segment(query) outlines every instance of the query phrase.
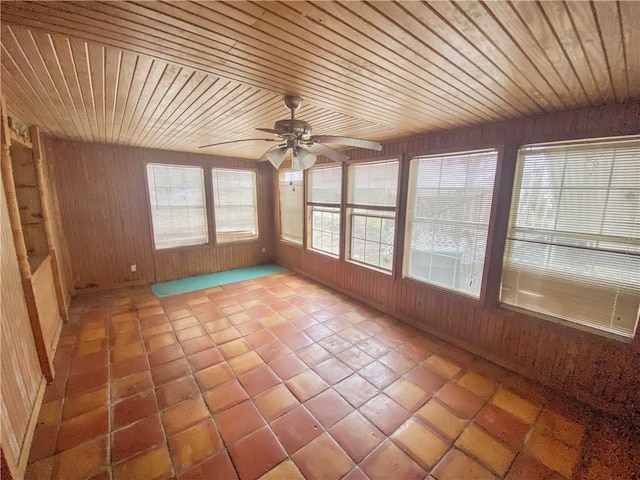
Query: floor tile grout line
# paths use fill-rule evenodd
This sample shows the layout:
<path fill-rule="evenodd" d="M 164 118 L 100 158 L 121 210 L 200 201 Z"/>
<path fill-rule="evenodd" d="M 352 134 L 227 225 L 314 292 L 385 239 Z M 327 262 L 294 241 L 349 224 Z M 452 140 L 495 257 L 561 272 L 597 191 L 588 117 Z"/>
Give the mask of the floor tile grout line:
<path fill-rule="evenodd" d="M 59 456 L 62 452 L 58 452 L 58 443 L 60 435 L 60 428 L 63 422 L 64 411 L 67 400 L 66 392 L 71 371 L 71 365 L 74 358 L 76 350 L 79 348 L 79 336 L 78 334 L 71 349 L 70 357 L 66 371 L 65 382 L 61 401 L 60 412 L 60 418 L 58 424 L 53 455 L 54 459 L 51 475 L 52 477 L 57 476 L 59 469 Z M 55 362 L 55 356 L 54 358 L 54 364 Z"/>
<path fill-rule="evenodd" d="M 229 450 L 228 450 L 231 445 L 227 445 L 219 430 L 219 428 L 215 418 L 215 415 L 212 413 L 207 404 L 207 408 L 209 412 L 209 416 L 213 422 L 216 427 L 218 435 L 219 435 L 222 443 L 222 449 L 219 451 L 224 451 L 233 466 L 235 471 L 240 479 L 238 468 L 233 458 L 230 454 Z M 190 371 L 192 376 L 195 378 L 195 373 L 192 365 L 189 363 L 187 358 L 187 362 L 189 366 Z M 262 414 L 258 408 L 254 404 L 254 406 L 259 413 L 261 417 L 265 422 L 266 426 L 270 426 L 268 422 L 262 416 Z M 189 469 L 196 467 L 207 461 L 207 457 L 203 461 L 189 467 Z M 198 386 L 199 390 L 199 396 L 204 397 L 204 393 Z M 197 315 L 192 310 L 192 312 L 201 326 L 200 320 Z M 228 365 L 228 361 L 223 356 L 223 363 Z M 227 316 L 221 312 L 220 312 L 223 316 L 223 318 L 228 321 Z M 236 379 L 237 379 L 237 373 L 230 368 L 231 372 L 232 370 Z M 214 348 L 218 348 L 220 346 L 214 342 Z M 213 390 L 223 385 L 223 384 L 215 387 L 207 391 Z M 249 397 L 248 401 L 251 401 L 253 406 L 253 398 Z M 236 442 L 240 440 L 242 439 L 237 439 Z M 213 300 L 209 300 L 212 302 L 213 304 Z M 225 383 L 230 383 L 231 379 L 230 381 Z M 233 408 L 235 405 L 229 408 Z M 208 332 L 206 335 L 209 336 Z M 228 341 L 224 343 L 229 343 Z M 187 357 L 185 354 L 185 359 Z M 184 349 L 183 352 L 184 354 Z M 205 403 L 206 405 L 206 400 Z M 241 437 L 244 438 L 246 437 Z M 204 398 L 203 399 L 204 402 Z"/>
<path fill-rule="evenodd" d="M 189 370 L 189 376 L 193 377 L 195 382 L 195 373 L 182 346 L 182 343 L 177 334 L 178 331 L 183 329 L 176 330 L 174 324 L 169 315 L 161 299 L 159 299 L 168 321 L 171 327 L 173 333 L 176 339 L 176 343 L 178 343 L 183 354 L 187 365 Z M 175 478 L 178 473 L 172 456 L 169 444 L 169 435 L 167 434 L 166 427 L 163 420 L 162 416 L 162 412 L 171 406 L 168 406 L 161 410 L 158 404 L 159 420 L 162 427 L 168 452 L 174 475 Z M 197 395 L 202 401 L 206 406 L 206 402 L 204 398 L 204 392 L 198 387 L 198 393 L 193 396 Z M 186 308 L 188 308 L 190 312 L 198 322 L 198 325 L 201 325 L 200 321 L 196 314 L 195 314 L 188 303 L 188 302 Z M 184 429 L 186 430 L 202 422 L 201 420 L 191 425 L 188 426 Z M 155 382 L 152 377 L 152 382 L 154 386 L 154 395 L 157 390 L 158 386 L 156 386 Z M 173 360 L 157 366 L 156 368 L 166 365 L 174 361 Z M 215 426 L 215 422 L 212 416 L 211 412 L 208 413 Z M 168 384 L 177 379 L 173 379 L 168 382 L 166 382 L 163 386 Z M 190 465 L 185 471 L 194 467 L 196 465 Z M 199 464 L 207 461 L 209 457 L 207 457 L 202 462 L 198 463 Z M 218 430 L 216 424 L 216 430 L 219 436 L 220 435 Z M 174 436 L 178 435 L 179 432 L 173 435 Z M 178 319 L 174 321 L 182 320 L 183 319 Z M 187 316 L 182 318 L 188 318 Z M 152 370 L 150 367 L 150 371 Z"/>
<path fill-rule="evenodd" d="M 357 371 L 354 371 L 355 374 Z M 183 352 L 184 354 L 184 351 Z M 192 369 L 191 368 L 191 370 L 192 370 Z M 285 384 L 285 386 L 286 386 L 286 385 Z"/>
<path fill-rule="evenodd" d="M 153 415 L 157 415 L 162 431 L 164 441 L 160 444 L 153 445 L 126 457 L 115 463 L 110 459 L 110 464 L 111 470 L 115 467 L 121 465 L 134 459 L 139 458 L 163 444 L 167 446 L 167 453 L 169 453 L 166 433 L 161 418 L 161 413 L 158 407 Z M 145 360 L 148 367 L 149 377 L 151 377 L 151 370 L 142 333 L 141 322 L 139 315 L 139 308 L 132 299 L 132 303 L 130 312 L 135 318 L 131 320 L 135 322 L 140 339 L 145 349 Z M 113 434 L 124 430 L 131 427 L 142 420 L 149 417 L 138 418 L 133 422 L 114 429 L 111 428 L 112 415 L 112 408 L 109 407 L 110 415 L 110 430 L 109 434 L 110 444 L 114 437 Z M 133 395 L 130 395 L 120 399 L 116 404 L 126 401 L 128 399 L 146 394 L 144 392 L 138 392 Z M 109 376 L 110 384 L 115 382 L 124 380 L 129 377 L 136 375 L 136 373 L 119 378 L 113 382 L 111 376 Z M 153 381 L 151 378 L 151 393 L 153 393 L 157 408 L 157 400 L 155 394 L 155 390 L 153 386 Z M 169 463 L 173 471 L 173 466 L 170 458 Z M 113 368 L 110 361 L 110 368 Z M 110 399 L 110 407 L 112 402 Z M 111 449 L 114 447 L 111 444 Z"/>
<path fill-rule="evenodd" d="M 461 432 L 451 441 L 450 446 L 447 452 L 455 448 L 455 443 L 462 434 L 471 424 L 475 424 L 476 419 L 480 413 L 492 400 L 500 391 L 505 390 L 515 395 L 520 396 L 519 390 L 509 388 L 505 383 L 509 377 L 508 375 L 500 381 L 498 381 L 488 375 L 488 379 L 497 383 L 497 387 L 490 396 L 485 399 L 484 397 L 480 396 L 484 400 L 480 408 L 473 418 L 468 420 L 465 424 L 465 426 Z M 468 390 L 457 382 L 465 373 L 473 371 L 470 365 L 480 357 L 472 356 L 468 362 L 463 363 L 463 366 L 457 374 L 448 378 L 447 382 L 437 390 L 430 394 L 432 395 L 421 405 L 424 405 L 436 398 L 437 393 L 446 385 L 450 383 L 456 383 L 462 388 L 473 393 L 473 391 Z M 540 407 L 537 412 L 535 420 L 530 424 L 526 435 L 523 441 L 523 445 L 533 430 L 538 424 L 541 418 L 548 409 L 547 402 L 548 404 L 548 396 L 543 396 L 542 402 L 539 405 Z M 188 368 L 188 376 L 195 377 L 194 368 L 188 360 L 188 356 L 185 351 L 183 343 L 177 336 L 177 332 L 184 329 L 175 330 L 173 322 L 169 321 L 171 325 L 172 331 L 176 336 L 178 344 L 182 354 L 181 358 L 185 358 Z M 429 348 L 430 356 L 423 360 L 416 360 L 409 357 L 413 363 L 413 367 L 399 376 L 398 380 L 404 378 L 409 381 L 412 379 L 407 378 L 408 374 L 424 363 L 424 361 L 434 355 L 442 356 L 442 354 L 437 351 L 432 351 L 434 350 Z M 108 342 L 107 365 L 109 382 L 107 387 L 108 389 L 107 394 L 110 402 L 112 385 L 111 378 L 113 365 L 111 363 L 111 357 L 112 353 L 110 342 Z M 417 337 L 411 337 L 410 339 L 404 340 L 394 345 L 388 345 L 391 347 L 391 351 L 396 351 L 403 356 L 403 352 L 400 351 L 401 348 Z M 111 449 L 111 441 L 112 433 L 111 429 L 112 413 L 110 406 L 108 410 L 109 431 L 108 436 L 108 444 L 107 448 Z M 108 328 L 109 332 L 107 339 L 110 337 L 111 331 L 113 312 L 114 305 L 111 302 L 110 307 L 111 311 L 108 320 L 109 324 Z M 513 465 L 513 463 L 519 454 L 523 452 L 522 448 L 519 448 L 510 465 L 506 470 L 505 475 L 509 472 Z M 73 346 L 72 351 L 75 352 L 79 347 L 80 330 L 78 329 L 76 341 Z M 155 382 L 152 381 L 154 398 L 156 399 L 157 411 L 160 416 L 161 410 L 157 404 L 157 400 Z M 348 365 L 351 372 L 350 376 L 346 377 L 347 378 L 356 374 L 359 374 L 363 367 L 356 369 Z M 266 421 L 262 415 L 262 414 L 255 404 L 254 397 L 250 396 L 248 399 L 260 414 L 263 421 Z M 273 422 L 265 422 L 271 432 L 276 438 L 282 447 L 281 442 L 271 427 Z M 298 359 L 302 360 L 299 356 L 299 352 L 303 348 L 299 348 L 296 350 L 292 350 L 292 354 Z M 411 411 L 411 416 L 408 418 L 414 418 L 418 421 L 422 421 L 417 415 L 417 411 Z M 335 384 L 322 391 L 332 390 L 338 394 L 341 398 L 345 398 L 340 393 L 334 389 Z M 67 373 L 70 373 L 71 366 L 71 362 L 75 357 L 72 352 L 71 358 L 67 367 Z M 239 381 L 239 375 L 235 370 L 231 369 L 234 380 Z M 66 393 L 63 397 L 61 404 L 61 416 L 64 408 L 64 403 L 66 400 Z M 147 352 L 146 356 L 149 373 L 152 370 L 148 359 L 150 352 Z M 168 446 L 166 431 L 164 424 L 162 424 L 165 442 Z M 357 347 L 363 340 L 354 344 L 352 340 L 348 340 L 352 347 Z M 218 428 L 213 414 L 209 409 L 209 416 Z M 305 371 L 314 370 L 310 365 L 303 361 L 306 367 Z M 138 317 L 137 320 L 138 332 L 141 333 L 141 325 L 140 320 Z M 298 331 L 303 333 L 307 329 L 298 328 L 298 324 L 294 324 Z M 385 329 L 388 329 L 397 326 L 397 324 L 392 324 L 388 325 L 385 325 Z M 202 326 L 203 324 L 194 312 L 192 312 L 194 317 L 198 320 L 199 325 Z M 458 359 L 449 360 L 449 357 L 445 354 L 444 358 L 457 364 Z M 283 384 L 292 393 L 289 387 L 281 378 L 279 384 Z M 377 394 L 383 393 L 385 387 L 382 389 L 376 387 Z M 344 328 L 333 332 L 334 336 L 345 330 Z M 248 335 L 243 333 L 242 331 L 238 331 L 243 335 L 239 338 L 245 339 Z M 327 432 L 331 436 L 329 429 L 322 427 L 323 433 Z M 198 387 L 198 394 L 201 398 L 203 396 L 203 392 Z M 385 439 L 389 439 L 389 441 L 394 442 L 390 435 L 385 435 Z M 291 324 L 293 320 L 283 317 L 285 321 Z M 305 410 L 309 411 L 304 404 L 304 402 L 298 402 L 300 406 L 305 406 Z M 223 362 L 228 365 L 229 358 L 224 358 Z M 292 455 L 289 455 L 284 448 L 287 455 L 286 459 L 292 459 Z M 310 345 L 319 344 L 318 341 L 313 340 Z M 444 408 L 451 409 L 446 403 L 443 403 Z M 312 418 L 318 423 L 314 415 L 310 412 L 309 412 Z M 337 358 L 337 354 L 331 354 L 331 358 Z M 223 446 L 221 450 L 228 450 L 228 447 Z M 356 463 L 353 469 L 358 468 L 359 463 Z M 167 362 L 155 367 L 159 367 L 171 362 Z M 357 326 L 356 323 L 351 322 L 351 326 Z M 496 438 L 489 432 L 485 432 L 489 434 L 492 438 Z M 110 449 L 107 453 L 109 460 L 110 458 Z M 432 467 L 431 472 L 436 468 L 437 464 Z M 313 398 L 323 392 L 319 392 L 311 398 Z M 589 422 L 588 428 L 591 429 L 591 422 Z M 369 333 L 369 338 L 373 337 L 370 332 L 366 332 Z M 479 425 L 477 426 L 484 431 L 484 428 Z M 208 336 L 210 333 L 206 333 L 202 336 Z M 264 366 L 270 366 L 265 361 Z M 167 313 L 163 305 L 163 312 Z M 359 407 L 352 410 L 359 411 Z M 111 462 L 109 462 L 109 470 L 111 467 Z M 237 327 L 238 326 L 232 323 L 233 327 Z M 324 323 L 316 321 L 316 324 Z M 410 330 L 410 328 L 406 328 L 402 330 Z M 525 397 L 521 397 L 528 401 L 530 401 Z M 250 370 L 243 372 L 247 374 Z M 270 330 L 270 328 L 268 327 L 264 329 Z M 215 341 L 213 345 L 217 347 Z M 255 347 L 251 349 L 255 352 Z M 439 432 L 434 432 L 440 436 Z M 188 468 L 193 468 L 194 464 Z M 244 391 L 244 386 L 240 384 L 243 389 Z M 224 440 L 222 441 L 223 445 L 225 445 Z M 445 453 L 440 460 L 447 454 Z M 228 321 L 230 319 L 225 316 Z M 571 444 L 567 446 L 573 447 Z M 141 341 L 144 342 L 144 341 L 141 337 Z M 500 443 L 503 443 L 500 438 Z M 584 438 L 581 444 L 584 443 Z M 136 456 L 140 454 L 140 453 L 135 454 Z M 187 341 L 192 339 L 188 339 L 184 341 Z M 378 360 L 377 357 L 374 361 Z M 234 359 L 235 357 L 229 357 Z M 536 401 L 531 403 L 537 403 Z M 507 413 L 511 413 L 508 410 Z M 511 449 L 510 445 L 508 449 Z M 558 441 L 563 441 L 559 439 Z M 65 389 L 66 391 L 66 384 Z"/>
<path fill-rule="evenodd" d="M 156 392 L 156 386 L 151 373 L 151 363 L 149 360 L 149 356 L 150 352 L 146 352 L 145 356 L 149 370 L 149 375 L 151 378 L 152 389 L 156 404 L 158 421 L 162 430 L 164 445 L 166 445 L 166 451 L 169 457 L 169 464 L 171 467 L 174 478 L 176 477 L 176 471 L 169 446 L 169 440 L 164 423 L 162 420 L 162 412 L 158 403 Z M 140 337 L 146 350 L 145 340 L 143 334 L 141 326 L 141 320 L 139 316 L 139 310 L 136 308 L 136 313 L 138 329 L 140 333 Z M 139 452 L 135 454 L 134 458 L 144 453 L 145 452 Z M 147 452 L 156 447 L 155 445 L 145 450 Z"/>
<path fill-rule="evenodd" d="M 108 429 L 107 438 L 107 456 L 108 466 L 107 471 L 109 475 L 109 479 L 113 477 L 112 446 L 112 441 L 113 437 L 112 433 L 113 417 L 111 397 L 112 381 L 112 371 L 111 358 L 112 354 L 111 347 L 111 327 L 113 324 L 113 315 L 112 306 L 110 304 L 108 320 L 108 324 L 106 328 L 108 349 L 107 358 L 107 399 L 108 403 L 107 412 Z"/>
<path fill-rule="evenodd" d="M 490 467 L 486 466 L 483 461 L 468 452 L 462 450 L 455 445 L 458 440 L 467 429 L 473 424 L 480 428 L 495 440 L 500 442 L 501 444 L 505 444 L 501 440 L 495 439 L 494 435 L 487 431 L 475 422 L 476 419 L 485 406 L 491 404 L 491 401 L 495 396 L 503 387 L 503 382 L 497 382 L 498 386 L 494 391 L 491 396 L 484 401 L 481 407 L 475 415 L 470 419 L 468 421 L 465 426 L 453 440 L 452 439 L 451 447 L 447 452 L 455 448 L 464 452 L 464 453 L 477 461 L 486 468 L 493 473 L 496 473 L 499 477 L 503 477 L 490 469 Z M 505 477 L 508 473 L 519 452 L 518 450 L 505 472 Z M 429 473 L 435 471 L 439 463 L 441 463 L 446 455 L 446 452 L 438 462 L 434 465 Z M 468 371 L 468 366 L 464 368 Z M 453 378 L 449 381 L 454 381 Z M 456 376 L 460 378 L 460 375 Z"/>

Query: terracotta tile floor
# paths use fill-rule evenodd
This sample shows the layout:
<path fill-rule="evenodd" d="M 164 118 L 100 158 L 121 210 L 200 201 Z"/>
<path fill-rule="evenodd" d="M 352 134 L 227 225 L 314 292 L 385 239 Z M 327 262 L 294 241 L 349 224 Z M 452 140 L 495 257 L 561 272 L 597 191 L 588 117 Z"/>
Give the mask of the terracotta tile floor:
<path fill-rule="evenodd" d="M 424 334 L 381 313 L 291 272 L 159 300 L 145 288 L 124 289 L 75 299 L 70 322 L 64 327 L 56 357 L 57 378 L 46 390 L 28 466 L 27 478 L 101 479 L 244 479 L 419 479 L 455 480 L 472 478 L 541 479 L 638 479 L 640 440 L 615 421 L 466 352 Z"/>

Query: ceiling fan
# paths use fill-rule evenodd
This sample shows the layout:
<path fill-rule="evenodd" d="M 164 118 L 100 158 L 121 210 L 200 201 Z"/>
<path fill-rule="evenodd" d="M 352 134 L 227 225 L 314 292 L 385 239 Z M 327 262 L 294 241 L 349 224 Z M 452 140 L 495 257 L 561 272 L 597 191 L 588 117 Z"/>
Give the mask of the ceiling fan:
<path fill-rule="evenodd" d="M 348 160 L 348 156 L 324 144 L 330 144 L 362 148 L 379 151 L 383 148 L 378 142 L 354 138 L 338 136 L 312 135 L 312 127 L 307 121 L 295 119 L 295 113 L 301 106 L 301 98 L 296 96 L 284 96 L 284 103 L 291 113 L 290 119 L 285 119 L 276 121 L 273 129 L 265 128 L 256 128 L 257 130 L 273 134 L 278 138 L 257 138 L 236 140 L 204 145 L 198 148 L 206 148 L 219 145 L 248 141 L 282 142 L 268 149 L 260 159 L 262 161 L 268 160 L 276 169 L 280 167 L 287 155 L 291 154 L 292 170 L 305 170 L 314 165 L 318 155 L 323 155 L 337 162 L 343 162 Z"/>

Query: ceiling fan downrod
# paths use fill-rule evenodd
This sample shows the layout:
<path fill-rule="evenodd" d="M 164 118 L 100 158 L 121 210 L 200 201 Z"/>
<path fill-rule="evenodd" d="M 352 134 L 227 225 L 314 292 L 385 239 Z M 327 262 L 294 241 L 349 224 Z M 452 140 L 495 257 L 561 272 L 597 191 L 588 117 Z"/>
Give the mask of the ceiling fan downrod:
<path fill-rule="evenodd" d="M 299 109 L 301 106 L 302 102 L 300 97 L 288 95 L 284 97 L 284 103 L 286 107 L 292 111 L 291 113 L 292 115 L 292 121 L 294 118 L 294 111 Z"/>

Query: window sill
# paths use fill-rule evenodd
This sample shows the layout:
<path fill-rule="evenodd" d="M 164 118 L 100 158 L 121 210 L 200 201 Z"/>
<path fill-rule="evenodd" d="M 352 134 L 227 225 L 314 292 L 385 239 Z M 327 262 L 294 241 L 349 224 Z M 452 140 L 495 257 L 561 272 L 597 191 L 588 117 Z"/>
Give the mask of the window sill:
<path fill-rule="evenodd" d="M 317 254 L 332 258 L 336 260 L 339 260 L 339 255 L 308 247 L 307 251 Z"/>
<path fill-rule="evenodd" d="M 634 341 L 634 337 L 629 337 L 575 322 L 525 309 L 512 306 L 504 303 L 500 303 L 497 308 L 500 310 L 522 315 L 545 322 L 553 323 L 565 327 L 612 340 L 622 343 L 630 344 Z"/>
<path fill-rule="evenodd" d="M 457 301 L 464 302 L 467 304 L 477 308 L 484 308 L 483 304 L 479 299 L 454 290 L 450 290 L 442 286 L 425 282 L 408 276 L 404 276 L 401 281 L 416 286 L 432 290 L 438 294 L 446 296 Z"/>
<path fill-rule="evenodd" d="M 390 276 L 393 276 L 393 270 L 388 270 L 368 264 L 351 259 L 346 259 L 347 263 L 348 263 L 374 271 L 380 273 Z"/>
<path fill-rule="evenodd" d="M 250 239 L 239 240 L 225 241 L 223 242 L 217 241 L 214 246 L 217 247 L 222 247 L 235 245 L 242 244 L 246 244 L 259 243 L 259 238 L 252 238 Z"/>
<path fill-rule="evenodd" d="M 204 244 L 192 245 L 180 246 L 168 248 L 161 249 L 153 248 L 153 254 L 175 253 L 181 251 L 190 250 L 207 249 L 211 248 L 231 246 L 236 245 L 243 245 L 258 244 L 261 240 L 258 238 L 251 239 L 224 242 L 208 243 Z"/>
<path fill-rule="evenodd" d="M 296 248 L 303 249 L 303 244 L 301 241 L 300 243 L 284 239 L 280 238 L 279 241 L 282 244 L 292 247 Z"/>
<path fill-rule="evenodd" d="M 203 243 L 205 244 L 189 245 L 179 246 L 166 248 L 158 249 L 154 247 L 153 252 L 154 254 L 173 253 L 186 250 L 193 250 L 209 248 L 213 246 L 211 243 Z"/>

